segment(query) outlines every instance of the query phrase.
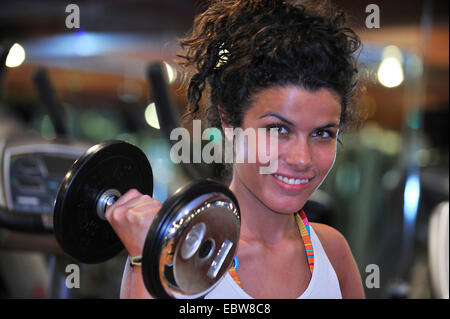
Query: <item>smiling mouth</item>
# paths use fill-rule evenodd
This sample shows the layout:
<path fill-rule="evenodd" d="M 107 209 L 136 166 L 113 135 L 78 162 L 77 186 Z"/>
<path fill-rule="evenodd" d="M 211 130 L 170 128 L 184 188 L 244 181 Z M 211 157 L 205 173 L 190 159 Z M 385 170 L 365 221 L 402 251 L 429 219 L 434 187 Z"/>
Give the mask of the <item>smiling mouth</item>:
<path fill-rule="evenodd" d="M 307 184 L 310 180 L 311 179 L 301 179 L 291 178 L 284 176 L 276 174 L 273 174 L 271 175 L 283 182 L 288 184 L 293 185 Z"/>

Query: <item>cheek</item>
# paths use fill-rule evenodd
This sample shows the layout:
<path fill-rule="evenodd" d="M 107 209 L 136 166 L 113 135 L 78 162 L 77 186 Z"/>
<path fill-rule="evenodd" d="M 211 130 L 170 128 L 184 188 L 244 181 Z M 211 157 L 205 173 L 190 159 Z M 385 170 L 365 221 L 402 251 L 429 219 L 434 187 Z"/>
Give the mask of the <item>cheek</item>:
<path fill-rule="evenodd" d="M 255 164 L 265 166 L 275 161 L 279 157 L 278 138 L 279 137 L 270 135 L 263 129 L 259 129 L 254 131 L 251 136 L 247 136 L 244 138 L 240 138 L 236 139 L 235 148 L 235 163 L 240 163 Z"/>
<path fill-rule="evenodd" d="M 324 179 L 332 168 L 334 164 L 336 156 L 336 144 L 325 147 L 319 148 L 315 153 L 314 160 L 316 164 L 317 169 L 319 170 L 320 174 Z"/>
<path fill-rule="evenodd" d="M 263 132 L 265 133 L 258 134 L 258 138 L 255 146 L 257 150 L 257 160 L 259 164 L 265 166 L 277 160 L 279 156 L 279 144 L 278 137 L 274 135 L 270 134 Z"/>
<path fill-rule="evenodd" d="M 234 149 L 235 159 L 235 163 L 256 163 L 257 157 L 257 147 L 256 136 L 253 131 L 247 134 L 250 135 L 240 135 L 236 136 L 235 141 Z"/>
<path fill-rule="evenodd" d="M 262 175 L 259 174 L 259 165 L 255 163 L 234 163 L 233 168 L 236 175 L 241 183 L 246 186 L 247 189 L 258 197 L 263 197 L 261 194 Z"/>

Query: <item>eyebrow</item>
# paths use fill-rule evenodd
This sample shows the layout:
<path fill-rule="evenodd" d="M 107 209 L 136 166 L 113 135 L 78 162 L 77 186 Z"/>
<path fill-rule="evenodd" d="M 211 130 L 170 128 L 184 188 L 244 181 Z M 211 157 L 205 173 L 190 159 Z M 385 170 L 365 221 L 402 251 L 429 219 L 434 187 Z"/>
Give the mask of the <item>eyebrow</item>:
<path fill-rule="evenodd" d="M 318 129 L 322 129 L 331 128 L 339 128 L 339 124 L 334 123 L 330 123 L 324 126 L 316 128 Z"/>
<path fill-rule="evenodd" d="M 271 116 L 278 118 L 279 120 L 284 122 L 291 126 L 295 126 L 294 123 L 288 120 L 282 116 L 276 113 L 270 112 L 268 113 L 266 113 L 259 117 L 259 119 L 260 119 Z"/>
<path fill-rule="evenodd" d="M 295 124 L 282 116 L 276 113 L 270 112 L 268 112 L 259 117 L 259 119 L 260 119 L 271 116 L 275 117 L 291 126 L 295 126 Z M 336 123 L 332 122 L 320 127 L 315 128 L 318 129 L 335 128 L 339 128 L 339 123 Z"/>

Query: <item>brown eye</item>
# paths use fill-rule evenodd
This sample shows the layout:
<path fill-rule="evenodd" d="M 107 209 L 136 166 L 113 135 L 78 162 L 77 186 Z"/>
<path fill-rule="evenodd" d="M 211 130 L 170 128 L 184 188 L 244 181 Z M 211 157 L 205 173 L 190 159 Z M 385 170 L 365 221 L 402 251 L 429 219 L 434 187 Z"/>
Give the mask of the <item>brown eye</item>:
<path fill-rule="evenodd" d="M 331 132 L 327 130 L 318 130 L 313 133 L 313 137 L 330 138 L 334 137 L 333 136 L 332 132 Z"/>
<path fill-rule="evenodd" d="M 266 128 L 270 130 L 270 131 L 274 130 L 278 132 L 279 135 L 283 134 L 287 134 L 288 133 L 288 129 L 285 126 L 277 124 L 272 124 L 266 127 Z"/>

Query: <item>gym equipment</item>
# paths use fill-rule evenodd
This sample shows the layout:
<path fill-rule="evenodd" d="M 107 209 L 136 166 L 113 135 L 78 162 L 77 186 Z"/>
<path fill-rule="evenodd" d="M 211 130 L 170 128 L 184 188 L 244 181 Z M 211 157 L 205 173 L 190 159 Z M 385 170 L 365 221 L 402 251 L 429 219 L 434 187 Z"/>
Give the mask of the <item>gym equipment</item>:
<path fill-rule="evenodd" d="M 161 127 L 160 132 L 172 146 L 178 142 L 170 138 L 171 132 L 176 128 L 182 126 L 179 112 L 177 109 L 176 104 L 170 94 L 170 90 L 166 74 L 167 76 L 166 68 L 164 64 L 160 62 L 154 62 L 149 65 L 147 69 L 147 78 L 149 85 L 151 95 L 155 103 L 155 107 L 160 126 Z M 206 176 L 211 177 L 215 176 L 214 168 L 215 164 L 194 163 L 193 161 L 190 163 L 179 163 L 187 178 L 192 179 L 199 179 Z"/>
<path fill-rule="evenodd" d="M 240 214 L 237 200 L 229 189 L 224 185 L 208 180 L 197 180 L 179 190 L 166 201 L 153 222 L 145 242 L 142 257 L 144 282 L 149 292 L 154 296 L 163 296 L 167 293 L 172 296 L 184 298 L 188 295 L 195 298 L 203 296 L 214 287 L 217 282 L 224 276 L 231 265 L 238 245 L 240 232 Z"/>
<path fill-rule="evenodd" d="M 63 109 L 58 99 L 57 98 L 49 78 L 45 69 L 39 68 L 33 75 L 33 80 L 36 90 L 41 102 L 45 107 L 47 111 L 48 115 L 51 120 L 55 132 L 58 137 L 62 138 L 68 136 L 68 130 L 67 130 L 63 114 Z"/>
<path fill-rule="evenodd" d="M 43 104 L 57 134 L 57 138 L 51 141 L 29 132 L 11 118 L 0 115 L 0 226 L 10 231 L 15 231 L 42 234 L 51 234 L 53 230 L 53 222 L 52 209 L 58 186 L 67 171 L 72 165 L 74 161 L 90 147 L 92 143 L 77 141 L 68 138 L 61 106 L 52 87 L 50 79 L 44 69 L 40 69 L 33 74 L 33 81 L 41 103 Z M 0 48 L 0 60 L 5 59 L 12 43 L 6 43 L 5 50 Z M 3 106 L 0 95 L 0 108 Z"/>
<path fill-rule="evenodd" d="M 142 269 L 144 282 L 151 295 L 156 298 L 197 298 L 203 296 L 215 286 L 225 274 L 231 264 L 238 245 L 240 228 L 240 213 L 236 198 L 226 186 L 210 180 L 197 180 L 185 186 L 164 202 L 162 207 L 155 217 L 147 235 L 142 254 Z M 128 190 L 134 188 L 144 194 L 153 195 L 153 179 L 152 170 L 145 154 L 138 147 L 126 142 L 113 140 L 101 143 L 92 147 L 75 162 L 60 185 L 54 208 L 54 231 L 58 242 L 66 253 L 83 263 L 97 263 L 105 261 L 113 257 L 123 249 L 123 245 L 104 216 L 106 209 Z"/>
<path fill-rule="evenodd" d="M 59 184 L 76 159 L 88 149 L 92 144 L 54 140 L 50 141 L 35 136 L 21 135 L 18 131 L 13 131 L 4 138 L 0 138 L 0 227 L 7 231 L 16 231 L 34 234 L 53 234 L 53 204 Z M 14 243 L 8 243 L 9 248 L 14 250 Z M 35 243 L 29 243 L 31 247 Z"/>
<path fill-rule="evenodd" d="M 63 180 L 60 185 L 54 208 L 54 225 L 55 235 L 62 248 L 71 256 L 81 262 L 90 264 L 103 262 L 117 255 L 124 247 L 110 226 L 105 220 L 104 215 L 106 208 L 106 204 L 112 205 L 117 198 L 131 188 L 135 188 L 143 193 L 151 195 L 153 191 L 153 178 L 150 166 L 145 155 L 142 151 L 128 143 L 106 142 L 91 147 L 76 161 Z"/>

